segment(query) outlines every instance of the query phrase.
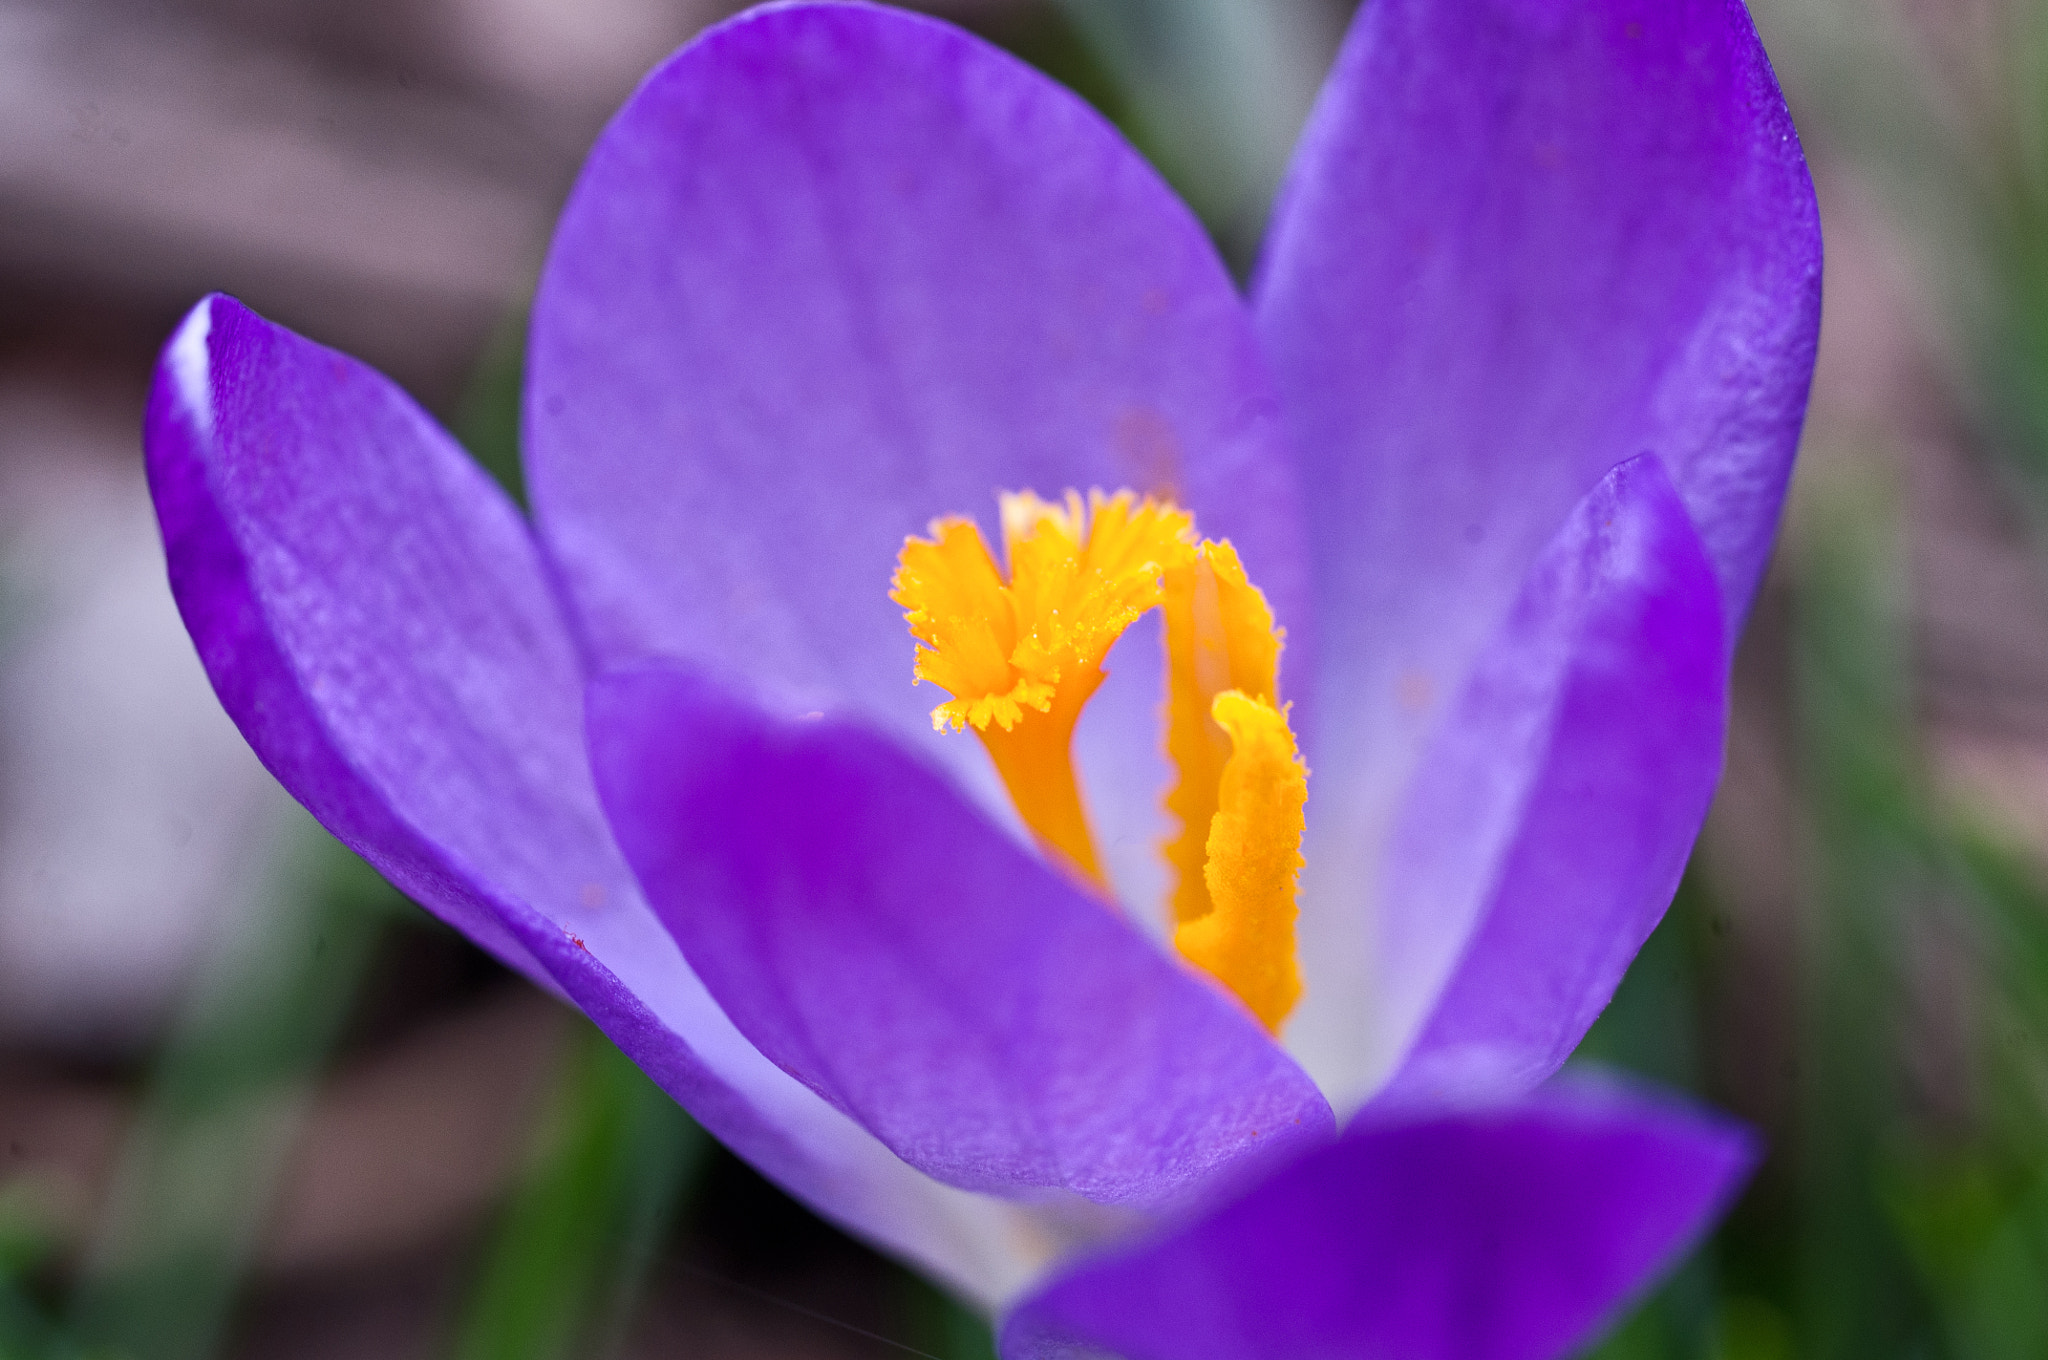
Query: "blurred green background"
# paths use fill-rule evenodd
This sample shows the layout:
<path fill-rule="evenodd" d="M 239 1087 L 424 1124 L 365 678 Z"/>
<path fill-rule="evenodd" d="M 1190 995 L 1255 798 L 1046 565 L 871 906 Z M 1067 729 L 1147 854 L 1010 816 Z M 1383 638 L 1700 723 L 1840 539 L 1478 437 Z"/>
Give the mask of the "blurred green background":
<path fill-rule="evenodd" d="M 245 1357 L 987 1356 L 981 1320 L 796 1206 L 715 1145 L 600 1037 L 413 908 L 276 795 L 215 709 L 168 607 L 133 434 L 153 352 L 194 295 L 215 287 L 391 371 L 512 483 L 523 306 L 554 209 L 600 120 L 662 52 L 733 7 L 713 0 L 1 1 L 0 216 L 0 1360 Z M 1754 8 L 1815 166 L 1830 254 L 1821 365 L 1784 539 L 1740 655 L 1727 779 L 1680 896 L 1580 1055 L 1691 1090 L 1763 1128 L 1770 1158 L 1725 1225 L 1596 1349 L 1607 1360 L 2011 1360 L 2048 1356 L 2048 39 L 2048 8 L 2028 0 L 1761 0 Z M 1240 273 L 1254 259 L 1266 204 L 1349 11 L 1343 0 L 962 0 L 923 6 L 1004 44 L 1102 106 L 1190 199 Z"/>

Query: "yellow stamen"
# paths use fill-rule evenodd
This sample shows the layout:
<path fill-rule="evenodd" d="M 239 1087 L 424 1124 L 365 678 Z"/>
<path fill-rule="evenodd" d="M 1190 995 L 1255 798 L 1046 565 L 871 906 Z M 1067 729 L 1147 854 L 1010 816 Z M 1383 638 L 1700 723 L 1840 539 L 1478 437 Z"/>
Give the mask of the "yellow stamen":
<path fill-rule="evenodd" d="M 1233 689 L 1276 705 L 1278 660 L 1283 636 L 1262 593 L 1250 584 L 1234 547 L 1226 542 L 1203 542 L 1193 562 L 1165 577 L 1162 609 L 1166 658 L 1166 748 L 1179 776 L 1166 798 L 1166 809 L 1179 820 L 1180 834 L 1163 847 L 1174 879 L 1171 903 L 1175 922 L 1193 921 L 1207 915 L 1212 907 L 1203 872 L 1222 774 L 1232 748 L 1228 736 L 1210 715 L 1217 695 Z"/>
<path fill-rule="evenodd" d="M 1071 762 L 1071 739 L 1081 709 L 1104 678 L 1100 662 L 1130 623 L 1159 602 L 1162 573 L 1182 567 L 1195 553 L 1191 517 L 1166 502 L 1096 491 L 1084 503 L 1077 492 L 1054 504 L 1025 491 L 999 498 L 1008 574 L 1000 573 L 977 527 L 965 518 L 934 521 L 931 539 L 909 538 L 901 551 L 892 594 L 920 643 L 914 674 L 955 696 L 932 711 L 938 730 L 973 728 L 982 739 L 1025 822 L 1044 846 L 1107 890 Z"/>
<path fill-rule="evenodd" d="M 1277 1032 L 1300 998 L 1302 986 L 1295 950 L 1296 882 L 1303 863 L 1300 852 L 1308 776 L 1283 708 L 1233 689 L 1216 696 L 1212 718 L 1228 735 L 1234 749 L 1221 776 L 1216 811 L 1210 823 L 1204 877 L 1213 909 L 1200 919 L 1182 922 L 1175 930 L 1175 945 L 1190 962 L 1208 972 L 1239 997 L 1270 1030 Z"/>
<path fill-rule="evenodd" d="M 1282 632 L 1228 541 L 1197 541 L 1190 515 L 1154 498 L 1068 492 L 1058 504 L 1025 492 L 999 498 L 1007 569 L 999 569 L 978 528 L 964 517 L 934 521 L 930 539 L 906 539 L 891 590 L 920 644 L 914 674 L 954 696 L 932 710 L 938 730 L 976 730 L 1024 821 L 1045 849 L 1108 893 L 1071 761 L 1072 735 L 1081 710 L 1103 680 L 1101 662 L 1117 638 L 1147 609 L 1163 605 L 1167 678 L 1166 744 L 1179 776 L 1166 804 L 1182 829 L 1164 848 L 1174 875 L 1175 944 L 1188 960 L 1214 976 L 1276 1033 L 1302 992 L 1294 948 L 1295 895 L 1307 778 L 1276 687 Z"/>

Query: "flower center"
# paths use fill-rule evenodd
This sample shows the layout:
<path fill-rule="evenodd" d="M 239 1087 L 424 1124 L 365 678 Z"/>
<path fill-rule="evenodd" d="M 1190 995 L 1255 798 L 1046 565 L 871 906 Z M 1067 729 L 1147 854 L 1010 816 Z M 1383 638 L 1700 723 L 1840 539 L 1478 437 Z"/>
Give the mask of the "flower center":
<path fill-rule="evenodd" d="M 1026 491 L 999 496 L 1005 563 L 1000 569 L 974 521 L 957 516 L 933 521 L 930 538 L 906 539 L 891 590 L 919 644 L 913 673 L 955 696 L 932 711 L 940 731 L 971 728 L 979 735 L 1023 820 L 1046 852 L 1107 895 L 1108 891 L 1072 764 L 1072 734 L 1083 707 L 1104 679 L 1102 661 L 1119 636 L 1148 609 L 1162 608 L 1166 659 L 1165 744 L 1178 776 L 1165 801 L 1181 830 L 1163 847 L 1173 876 L 1171 907 L 1178 951 L 1232 991 L 1275 1033 L 1301 996 L 1293 929 L 1307 776 L 1276 689 L 1283 634 L 1229 541 L 1198 540 L 1191 514 L 1156 498 L 1070 491 L 1056 504 Z"/>

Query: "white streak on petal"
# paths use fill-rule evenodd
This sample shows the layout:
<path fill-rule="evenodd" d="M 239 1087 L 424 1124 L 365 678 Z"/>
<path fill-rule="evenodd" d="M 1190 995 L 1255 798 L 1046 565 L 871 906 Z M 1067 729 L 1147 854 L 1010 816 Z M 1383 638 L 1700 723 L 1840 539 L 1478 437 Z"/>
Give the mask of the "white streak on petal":
<path fill-rule="evenodd" d="M 212 437 L 214 426 L 210 373 L 209 339 L 211 327 L 212 299 L 208 298 L 193 309 L 170 342 L 167 357 L 181 403 L 204 437 Z"/>

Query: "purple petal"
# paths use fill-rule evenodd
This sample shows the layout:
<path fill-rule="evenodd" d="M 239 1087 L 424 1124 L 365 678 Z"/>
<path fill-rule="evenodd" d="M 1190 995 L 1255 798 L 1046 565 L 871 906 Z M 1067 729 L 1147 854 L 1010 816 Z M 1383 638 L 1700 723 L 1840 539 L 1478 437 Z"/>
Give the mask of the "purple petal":
<path fill-rule="evenodd" d="M 1536 564 L 1504 628 L 1482 654 L 1431 746 L 1396 829 L 1380 891 L 1375 948 L 1383 996 L 1376 1032 L 1386 1060 L 1423 1027 L 1385 1100 L 1460 1099 L 1525 1090 L 1557 1070 L 1598 1014 L 1673 895 L 1720 773 L 1726 702 L 1720 592 L 1696 532 L 1656 458 L 1625 462 L 1595 490 Z"/>
<path fill-rule="evenodd" d="M 1081 1265 L 1021 1305 L 1003 1330 L 1005 1360 L 1070 1355 L 1090 1343 L 1134 1360 L 1551 1360 L 1590 1340 L 1622 1303 L 1669 1268 L 1717 1213 L 1754 1164 L 1754 1141 L 1738 1125 L 1660 1098 L 1585 1080 L 1556 1083 L 1518 1104 L 1406 1124 L 1358 1123 L 1336 1144 L 1310 1154 L 1228 1205 L 1168 1235 Z"/>
<path fill-rule="evenodd" d="M 1013 1285 L 1024 1265 L 989 1245 L 1006 1225 L 916 1174 L 751 1048 L 717 1009 L 643 899 L 603 823 L 582 739 L 582 671 L 525 525 L 509 501 L 409 399 L 372 369 L 269 324 L 227 298 L 203 301 L 168 346 L 151 399 L 146 434 L 148 465 L 178 604 L 222 702 L 270 770 L 326 825 L 416 899 L 543 985 L 568 994 L 722 1139 L 819 1208 L 991 1296 Z"/>
<path fill-rule="evenodd" d="M 1700 531 L 1722 592 L 1723 639 L 1732 639 L 1767 554 L 1803 413 L 1818 324 L 1820 241 L 1811 184 L 1781 97 L 1749 20 L 1737 0 L 1478 0 L 1464 4 L 1377 0 L 1363 8 L 1305 134 L 1276 214 L 1257 294 L 1257 319 L 1302 463 L 1319 625 L 1318 721 L 1307 734 L 1317 853 L 1337 842 L 1371 875 L 1426 743 L 1537 556 L 1576 502 L 1622 459 L 1650 452 L 1662 459 Z M 1322 1022 L 1303 1012 L 1305 1030 L 1355 1030 L 1359 1017 Z M 1336 908 L 1335 935 L 1362 929 L 1358 911 Z M 1310 1007 L 1342 989 L 1310 977 Z"/>
<path fill-rule="evenodd" d="M 221 701 L 271 771 L 346 842 L 376 848 L 380 869 L 479 943 L 545 985 L 548 977 L 471 882 L 450 873 L 450 855 L 481 865 L 518 896 L 561 903 L 613 893 L 624 877 L 602 854 L 606 837 L 594 806 L 535 794 L 583 763 L 548 700 L 574 693 L 581 674 L 517 513 L 435 425 L 380 374 L 267 323 L 229 298 L 213 297 L 198 305 L 165 351 L 145 426 L 149 476 L 178 605 Z M 482 788 L 503 788 L 505 798 L 478 799 Z"/>
<path fill-rule="evenodd" d="M 942 695 L 911 684 L 911 645 L 888 584 L 901 541 L 940 514 L 971 514 L 992 530 L 997 489 L 1134 488 L 1176 492 L 1210 535 L 1231 535 L 1290 630 L 1291 661 L 1309 650 L 1301 533 L 1272 393 L 1244 306 L 1199 225 L 1119 135 L 1071 93 L 976 39 L 929 19 L 869 5 L 796 5 L 764 8 L 713 30 L 654 73 L 601 137 L 563 214 L 534 305 L 526 418 L 535 519 L 601 669 L 657 655 L 750 680 L 782 710 L 849 709 L 969 776 L 984 764 L 977 743 L 934 736 L 926 714 Z M 1121 815 L 1156 821 L 1156 788 L 1098 829 L 1115 842 Z"/>
<path fill-rule="evenodd" d="M 643 887 L 715 998 L 760 1051 L 865 1126 L 906 1161 L 955 1186 L 1015 1195 L 1066 1189 L 1098 1202 L 1158 1206 L 1331 1136 L 1332 1114 L 1316 1087 L 1231 997 L 1161 954 L 1103 902 L 1065 880 L 957 799 L 941 779 L 884 737 L 835 719 L 780 723 L 678 671 L 650 670 L 602 676 L 590 688 L 591 749 L 606 810 Z"/>

